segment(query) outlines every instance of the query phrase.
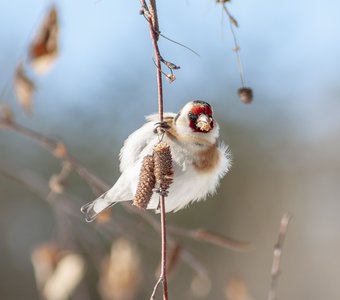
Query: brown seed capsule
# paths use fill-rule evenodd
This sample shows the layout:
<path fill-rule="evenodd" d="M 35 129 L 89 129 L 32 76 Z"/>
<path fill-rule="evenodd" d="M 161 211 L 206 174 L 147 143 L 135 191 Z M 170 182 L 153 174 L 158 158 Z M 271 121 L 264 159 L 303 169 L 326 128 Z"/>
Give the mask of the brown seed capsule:
<path fill-rule="evenodd" d="M 164 142 L 161 142 L 154 147 L 154 161 L 155 175 L 156 181 L 159 186 L 160 193 L 166 193 L 170 186 L 173 181 L 172 157 L 171 155 L 170 146 Z"/>
<path fill-rule="evenodd" d="M 152 155 L 148 155 L 144 157 L 139 177 L 139 180 L 136 193 L 132 204 L 140 208 L 146 209 L 149 202 L 153 193 L 153 190 L 155 186 L 156 178 L 155 180 L 154 169 L 154 164 L 153 157 Z"/>
<path fill-rule="evenodd" d="M 243 87 L 239 89 L 238 90 L 238 94 L 240 98 L 240 100 L 244 103 L 248 104 L 252 102 L 253 98 L 253 92 L 251 88 Z"/>

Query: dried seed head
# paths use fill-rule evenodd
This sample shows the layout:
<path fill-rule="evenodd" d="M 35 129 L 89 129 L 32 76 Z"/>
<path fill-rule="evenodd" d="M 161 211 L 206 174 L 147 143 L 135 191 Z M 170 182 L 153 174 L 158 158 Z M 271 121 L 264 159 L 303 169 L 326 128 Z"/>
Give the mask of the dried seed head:
<path fill-rule="evenodd" d="M 238 90 L 238 94 L 240 98 L 240 100 L 244 103 L 248 104 L 252 102 L 253 98 L 253 92 L 251 88 L 243 87 Z"/>
<path fill-rule="evenodd" d="M 136 193 L 132 204 L 140 208 L 146 209 L 147 206 L 150 200 L 153 193 L 153 188 L 154 190 L 156 179 L 155 181 L 154 168 L 154 164 L 153 157 L 152 155 L 148 155 L 144 157 L 139 177 L 139 180 Z"/>
<path fill-rule="evenodd" d="M 166 77 L 169 82 L 170 83 L 171 83 L 176 80 L 176 78 L 174 74 L 166 74 Z"/>
<path fill-rule="evenodd" d="M 155 171 L 154 171 L 157 184 L 158 184 L 161 193 L 166 193 L 170 186 L 173 181 L 172 157 L 171 155 L 170 146 L 164 142 L 161 142 L 154 147 L 154 165 Z"/>

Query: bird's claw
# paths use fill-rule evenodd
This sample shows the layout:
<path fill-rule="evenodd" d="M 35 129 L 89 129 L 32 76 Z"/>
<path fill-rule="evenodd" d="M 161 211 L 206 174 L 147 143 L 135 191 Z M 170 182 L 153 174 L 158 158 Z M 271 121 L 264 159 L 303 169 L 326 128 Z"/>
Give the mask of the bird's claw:
<path fill-rule="evenodd" d="M 170 128 L 169 124 L 167 122 L 163 121 L 161 122 L 159 122 L 155 123 L 154 133 L 158 133 L 160 129 L 161 132 L 164 132 Z"/>
<path fill-rule="evenodd" d="M 167 197 L 169 193 L 167 190 L 163 190 L 160 188 L 155 188 L 154 187 L 153 192 L 157 193 L 162 196 Z"/>

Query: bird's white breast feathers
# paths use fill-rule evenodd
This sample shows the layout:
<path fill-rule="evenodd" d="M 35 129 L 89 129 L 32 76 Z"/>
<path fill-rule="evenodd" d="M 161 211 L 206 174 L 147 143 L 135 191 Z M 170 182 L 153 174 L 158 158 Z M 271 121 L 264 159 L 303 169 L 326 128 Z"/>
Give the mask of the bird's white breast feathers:
<path fill-rule="evenodd" d="M 170 145 L 173 159 L 174 177 L 173 183 L 170 187 L 169 194 L 166 200 L 166 211 L 176 211 L 186 206 L 191 202 L 203 199 L 209 194 L 214 193 L 218 185 L 220 180 L 227 172 L 230 167 L 231 163 L 230 155 L 227 147 L 222 144 L 218 145 L 216 151 L 217 159 L 214 167 L 210 170 L 205 172 L 200 170 L 194 165 L 195 159 L 195 155 L 192 151 L 192 147 L 186 147 L 170 138 L 165 135 L 163 140 Z M 158 120 L 157 115 L 152 115 L 147 118 L 148 122 L 129 136 L 125 142 L 120 154 L 120 170 L 122 174 L 116 184 L 108 193 L 108 197 L 115 201 L 121 201 L 132 200 L 137 187 L 142 160 L 147 155 L 153 153 L 153 148 L 158 142 L 158 137 L 154 132 L 155 124 Z M 148 206 L 149 209 L 157 209 L 158 205 L 158 194 L 154 194 Z M 123 189 L 127 189 L 124 194 L 124 199 L 117 199 L 115 195 L 120 185 L 120 196 Z M 169 113 L 165 113 L 164 118 L 174 118 L 175 114 Z"/>

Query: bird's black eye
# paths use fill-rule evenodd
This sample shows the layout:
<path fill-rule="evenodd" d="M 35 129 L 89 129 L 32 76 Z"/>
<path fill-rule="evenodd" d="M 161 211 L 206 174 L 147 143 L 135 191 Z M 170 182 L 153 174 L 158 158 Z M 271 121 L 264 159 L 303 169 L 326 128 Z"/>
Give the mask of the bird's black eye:
<path fill-rule="evenodd" d="M 198 118 L 199 117 L 191 112 L 189 112 L 188 116 L 190 120 L 191 120 L 195 122 Z"/>

